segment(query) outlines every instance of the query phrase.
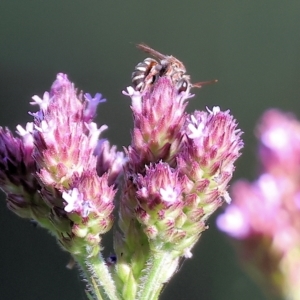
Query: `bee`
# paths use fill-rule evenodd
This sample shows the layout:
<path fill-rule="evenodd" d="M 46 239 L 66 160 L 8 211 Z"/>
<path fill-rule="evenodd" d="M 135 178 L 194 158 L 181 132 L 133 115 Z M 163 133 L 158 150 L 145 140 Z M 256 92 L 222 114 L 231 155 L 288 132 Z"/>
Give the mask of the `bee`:
<path fill-rule="evenodd" d="M 204 82 L 200 82 L 192 84 L 190 81 L 190 76 L 186 74 L 186 69 L 183 63 L 176 58 L 172 56 L 162 54 L 145 44 L 138 44 L 136 47 L 147 53 L 151 54 L 155 58 L 147 58 L 136 66 L 134 71 L 132 74 L 132 81 L 134 88 L 138 91 L 142 92 L 152 87 L 158 78 L 165 76 L 169 77 L 175 85 L 179 93 L 183 91 L 188 91 L 191 87 L 196 87 L 200 88 L 204 85 L 214 83 L 218 81 L 216 80 L 208 81 Z"/>

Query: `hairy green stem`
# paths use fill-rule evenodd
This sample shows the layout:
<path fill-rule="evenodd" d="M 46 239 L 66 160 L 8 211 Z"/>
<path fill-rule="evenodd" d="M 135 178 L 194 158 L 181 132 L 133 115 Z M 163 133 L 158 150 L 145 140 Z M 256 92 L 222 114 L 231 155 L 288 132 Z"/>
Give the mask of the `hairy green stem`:
<path fill-rule="evenodd" d="M 175 271 L 178 263 L 178 260 L 169 252 L 163 252 L 161 253 L 156 253 L 152 259 L 148 262 L 148 266 L 145 270 L 145 275 L 142 279 L 142 283 L 140 284 L 140 288 L 138 292 L 138 300 L 157 300 L 160 294 L 160 292 L 163 287 L 164 283 L 168 281 Z M 166 271 L 167 268 L 170 271 Z"/>
<path fill-rule="evenodd" d="M 118 300 L 120 299 L 117 293 L 115 285 L 113 281 L 110 273 L 106 264 L 99 251 L 98 255 L 90 255 L 87 253 L 83 258 L 83 255 L 77 255 L 79 256 L 73 255 L 78 264 L 81 268 L 92 290 L 93 296 L 94 294 L 95 299 L 100 300 Z"/>

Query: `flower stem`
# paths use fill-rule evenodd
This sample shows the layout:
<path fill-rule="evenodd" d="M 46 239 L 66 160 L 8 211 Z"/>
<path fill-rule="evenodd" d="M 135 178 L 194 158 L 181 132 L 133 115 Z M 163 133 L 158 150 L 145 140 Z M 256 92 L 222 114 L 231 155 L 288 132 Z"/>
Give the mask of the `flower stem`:
<path fill-rule="evenodd" d="M 163 252 L 159 253 L 156 253 L 151 261 L 147 263 L 148 267 L 145 271 L 146 274 L 143 278 L 143 282 L 139 291 L 138 292 L 138 300 L 157 300 L 160 294 L 160 292 L 163 287 L 164 283 L 168 281 L 169 278 L 173 275 L 176 270 L 178 264 L 178 260 L 173 257 L 172 253 L 168 252 Z"/>
<path fill-rule="evenodd" d="M 91 255 L 87 254 L 86 256 L 78 255 L 74 255 L 74 257 L 84 274 L 93 292 L 95 299 L 100 300 L 118 300 L 120 299 L 117 294 L 116 288 L 110 273 L 106 264 L 102 256 L 99 251 L 99 254 L 95 255 Z"/>

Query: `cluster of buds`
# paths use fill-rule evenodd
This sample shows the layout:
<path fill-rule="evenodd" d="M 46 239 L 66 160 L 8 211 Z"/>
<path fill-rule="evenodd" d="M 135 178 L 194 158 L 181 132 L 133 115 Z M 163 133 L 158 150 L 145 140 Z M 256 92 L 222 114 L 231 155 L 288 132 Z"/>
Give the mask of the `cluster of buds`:
<path fill-rule="evenodd" d="M 127 150 L 128 161 L 124 170 L 125 184 L 120 205 L 119 226 L 124 236 L 117 236 L 116 247 L 117 261 L 122 261 L 122 266 L 117 271 L 121 279 L 133 281 L 140 277 L 145 267 L 152 264 L 152 257 L 159 257 L 166 253 L 173 258 L 164 260 L 164 268 L 165 274 L 161 276 L 161 283 L 166 282 L 176 269 L 179 257 L 191 257 L 191 249 L 207 227 L 206 222 L 208 218 L 224 201 L 230 202 L 230 198 L 227 192 L 227 185 L 233 174 L 235 160 L 239 157 L 242 146 L 241 131 L 237 128 L 237 124 L 228 111 L 222 112 L 219 107 L 215 107 L 211 110 L 199 111 L 189 114 L 186 111 L 187 100 L 193 96 L 187 91 L 178 91 L 170 78 L 166 76 L 158 79 L 154 86 L 144 92 L 137 91 L 130 87 L 123 93 L 131 97 L 134 122 L 131 145 Z M 128 295 L 125 287 L 123 291 L 124 298 Z"/>
<path fill-rule="evenodd" d="M 254 277 L 262 285 L 266 292 L 270 295 L 286 299 L 300 299 L 300 201 L 300 122 L 291 114 L 281 112 L 272 108 L 263 115 L 257 128 L 257 135 L 259 142 L 258 157 L 260 161 L 261 173 L 257 180 L 252 183 L 242 180 L 235 183 L 232 188 L 233 202 L 217 220 L 217 224 L 220 229 L 235 239 L 241 259 L 248 269 L 253 271 Z"/>
<path fill-rule="evenodd" d="M 126 157 L 107 141 L 98 137 L 108 126 L 99 127 L 93 122 L 97 105 L 104 101 L 99 93 L 92 97 L 88 94 L 78 93 L 65 74 L 59 74 L 50 91 L 45 93 L 43 98 L 34 95 L 32 104 L 39 105 L 39 111 L 31 114 L 35 120 L 24 128 L 18 125 L 19 138 L 14 137 L 8 129 L 0 129 L 0 186 L 7 195 L 7 206 L 21 217 L 32 219 L 50 231 L 57 239 L 65 250 L 71 253 L 86 274 L 93 296 L 99 299 L 157 299 L 163 285 L 175 273 L 180 258 L 192 257 L 191 250 L 207 226 L 207 219 L 224 201 L 230 203 L 227 187 L 234 170 L 234 164 L 243 146 L 241 132 L 229 111 L 221 111 L 219 107 L 187 114 L 186 109 L 189 98 L 194 97 L 189 92 L 191 85 L 184 85 L 185 89 L 180 88 L 168 74 L 161 73 L 142 91 L 129 86 L 125 94 L 131 97 L 134 125 L 131 144 L 125 151 Z M 101 236 L 112 228 L 115 203 L 118 210 L 118 229 L 114 235 L 115 257 L 106 263 L 100 254 Z M 124 178 L 119 203 L 114 200 L 121 174 Z"/>
<path fill-rule="evenodd" d="M 32 104 L 39 105 L 40 111 L 31 114 L 34 119 L 33 123 L 28 123 L 25 129 L 20 126 L 17 127 L 20 138 L 13 137 L 8 129 L 0 131 L 0 168 L 1 187 L 6 194 L 8 207 L 19 216 L 32 219 L 55 235 L 64 249 L 75 255 L 79 254 L 86 245 L 98 245 L 100 241 L 100 235 L 106 232 L 111 228 L 113 219 L 112 212 L 114 207 L 115 183 L 123 167 L 124 155 L 109 146 L 107 141 L 98 141 L 99 136 L 106 126 L 99 127 L 92 121 L 95 116 L 97 105 L 106 100 L 101 98 L 101 94 L 96 94 L 94 98 L 87 94 L 78 93 L 65 74 L 58 74 L 56 80 L 53 84 L 49 93 L 45 92 L 43 98 L 34 95 Z"/>

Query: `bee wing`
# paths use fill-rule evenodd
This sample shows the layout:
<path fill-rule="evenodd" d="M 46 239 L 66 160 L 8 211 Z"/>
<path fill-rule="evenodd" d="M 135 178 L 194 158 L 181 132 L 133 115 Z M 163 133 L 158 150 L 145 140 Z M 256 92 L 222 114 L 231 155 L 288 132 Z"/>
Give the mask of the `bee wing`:
<path fill-rule="evenodd" d="M 152 55 L 154 57 L 161 60 L 166 58 L 166 55 L 164 55 L 157 51 L 153 49 L 147 45 L 143 43 L 139 44 L 137 44 L 136 47 L 141 50 Z"/>

